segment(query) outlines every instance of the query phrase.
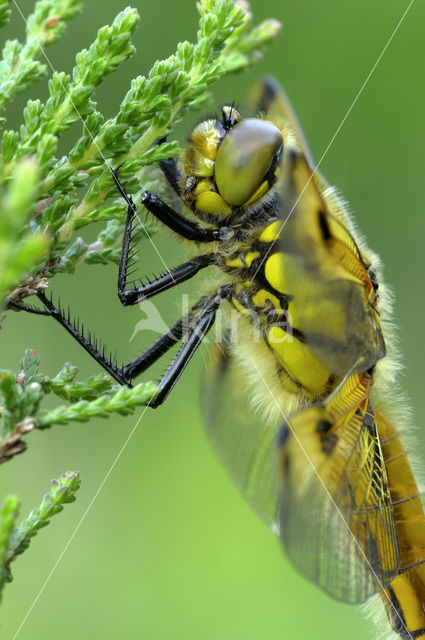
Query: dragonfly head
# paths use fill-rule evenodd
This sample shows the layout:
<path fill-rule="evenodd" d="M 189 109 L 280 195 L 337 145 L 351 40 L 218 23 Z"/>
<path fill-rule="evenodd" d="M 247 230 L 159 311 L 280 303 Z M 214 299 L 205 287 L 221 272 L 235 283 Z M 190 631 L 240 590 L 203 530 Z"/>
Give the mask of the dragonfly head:
<path fill-rule="evenodd" d="M 191 134 L 184 164 L 186 183 L 184 187 L 184 198 L 187 204 L 198 217 L 214 224 L 225 224 L 246 214 L 249 210 L 258 208 L 268 196 L 276 183 L 280 170 L 280 164 L 284 143 L 282 131 L 275 123 L 262 118 L 244 118 L 231 106 L 223 106 L 221 119 L 209 119 L 198 124 Z"/>

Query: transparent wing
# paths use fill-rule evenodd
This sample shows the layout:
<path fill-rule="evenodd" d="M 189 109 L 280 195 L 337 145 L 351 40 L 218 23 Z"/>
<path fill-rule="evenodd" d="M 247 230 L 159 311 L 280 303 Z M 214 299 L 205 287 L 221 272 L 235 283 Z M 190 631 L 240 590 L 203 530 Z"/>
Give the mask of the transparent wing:
<path fill-rule="evenodd" d="M 368 401 L 369 376 L 352 374 L 337 393 L 326 402 L 300 411 L 289 418 L 284 445 L 281 449 L 279 465 L 281 471 L 280 504 L 281 538 L 288 555 L 299 570 L 334 598 L 349 603 L 362 602 L 388 585 L 399 571 L 399 548 L 385 466 L 375 424 L 374 412 Z"/>
<path fill-rule="evenodd" d="M 376 292 L 355 240 L 340 220 L 329 213 L 326 203 L 316 184 L 305 157 L 297 152 L 291 152 L 284 159 L 281 193 L 281 224 L 276 249 L 280 251 L 281 290 L 290 296 L 288 311 L 290 321 L 294 329 L 294 337 L 306 343 L 319 360 L 335 374 L 344 376 L 355 367 L 360 371 L 366 371 L 385 355 L 385 346 L 380 327 L 379 315 L 376 308 Z"/>
<path fill-rule="evenodd" d="M 278 427 L 267 425 L 264 416 L 256 412 L 246 390 L 246 379 L 233 352 L 228 344 L 224 343 L 214 347 L 203 377 L 201 395 L 201 402 L 208 433 L 220 458 L 241 491 L 254 509 L 272 527 L 276 522 L 277 493 L 276 476 L 276 450 L 275 441 Z"/>

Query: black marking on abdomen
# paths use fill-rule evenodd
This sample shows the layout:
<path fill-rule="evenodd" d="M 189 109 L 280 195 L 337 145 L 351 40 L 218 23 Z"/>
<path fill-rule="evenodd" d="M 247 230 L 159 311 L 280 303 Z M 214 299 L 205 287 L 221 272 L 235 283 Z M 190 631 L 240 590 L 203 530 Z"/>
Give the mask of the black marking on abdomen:
<path fill-rule="evenodd" d="M 395 632 L 398 633 L 403 640 L 414 640 L 425 635 L 425 627 L 412 631 L 408 629 L 402 608 L 391 586 L 387 586 L 387 590 L 390 595 L 391 606 L 395 610 L 391 612 L 392 620 L 391 624 Z"/>
<path fill-rule="evenodd" d="M 394 630 L 397 633 L 406 640 L 412 637 L 407 628 L 403 610 L 391 586 L 387 586 L 387 590 L 390 596 L 390 600 L 391 606 L 394 611 L 391 611 L 391 615 L 392 619 L 391 623 Z"/>

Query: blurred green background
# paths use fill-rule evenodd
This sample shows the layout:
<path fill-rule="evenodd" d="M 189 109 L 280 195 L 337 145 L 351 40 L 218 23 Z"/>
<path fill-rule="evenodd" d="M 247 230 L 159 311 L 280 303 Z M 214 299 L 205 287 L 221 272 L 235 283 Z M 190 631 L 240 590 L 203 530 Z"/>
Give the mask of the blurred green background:
<path fill-rule="evenodd" d="M 242 500 L 213 453 L 205 436 L 198 400 L 201 373 L 208 350 L 199 353 L 163 408 L 146 413 L 20 632 L 21 639 L 121 638 L 149 640 L 249 640 L 284 638 L 366 638 L 374 634 L 358 609 L 334 602 L 297 574 L 286 561 L 276 540 Z M 423 371 L 424 352 L 423 317 L 425 310 L 423 281 L 425 96 L 423 77 L 425 6 L 416 1 L 325 158 L 322 168 L 331 183 L 338 185 L 354 211 L 360 228 L 385 263 L 385 276 L 396 292 L 395 314 L 406 370 L 402 383 L 412 402 L 417 433 L 419 457 L 425 458 Z M 297 0 L 251 0 L 256 21 L 272 16 L 284 23 L 283 33 L 259 65 L 216 86 L 211 106 L 229 100 L 243 101 L 252 83 L 264 73 L 273 74 L 284 84 L 297 112 L 316 160 L 321 156 L 408 4 L 397 0 Z M 50 432 L 33 433 L 28 439 L 29 450 L 0 469 L 1 494 L 15 493 L 22 497 L 22 515 L 39 502 L 51 479 L 67 469 L 80 469 L 83 483 L 77 500 L 31 543 L 33 548 L 13 565 L 14 582 L 6 588 L 0 616 L 2 637 L 12 638 L 137 420 L 131 417 L 56 428 Z M 97 266 L 81 268 L 74 277 L 54 278 L 52 290 L 126 358 L 140 351 L 157 336 L 147 331 L 128 341 L 142 315 L 139 309 L 122 309 L 116 297 L 116 269 Z M 98 90 L 99 103 L 106 114 L 114 113 L 133 76 L 147 71 L 154 61 L 172 53 L 178 40 L 193 40 L 198 24 L 194 1 L 138 0 L 143 25 L 136 35 L 137 54 Z M 9 313 L 0 334 L 1 367 L 15 368 L 26 346 L 40 353 L 43 371 L 53 375 L 67 360 L 79 366 L 82 378 L 100 370 L 59 326 L 47 319 Z M 69 25 L 65 38 L 47 51 L 54 68 L 70 71 L 75 52 L 92 42 L 98 28 L 111 20 L 125 4 L 122 0 L 87 0 L 84 13 Z M 165 232 L 154 237 L 168 264 L 175 265 L 183 254 Z M 167 323 L 178 315 L 180 294 L 169 292 L 157 303 Z M 147 242 L 140 246 L 141 277 L 159 267 Z M 41 84 L 10 110 L 10 124 L 18 127 L 24 102 L 36 92 L 45 96 L 46 84 Z M 23 20 L 15 9 L 8 35 L 23 37 Z M 25 14 L 32 5 L 32 0 L 17 0 Z M 197 117 L 191 115 L 180 131 L 188 131 Z"/>

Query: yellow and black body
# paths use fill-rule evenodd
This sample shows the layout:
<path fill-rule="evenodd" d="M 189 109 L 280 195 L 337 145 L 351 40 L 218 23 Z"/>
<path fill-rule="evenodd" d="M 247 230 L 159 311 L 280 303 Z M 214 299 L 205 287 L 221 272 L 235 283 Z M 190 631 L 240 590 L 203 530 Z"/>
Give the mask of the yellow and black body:
<path fill-rule="evenodd" d="M 232 128 L 225 135 L 215 120 L 204 121 L 192 133 L 184 164 L 186 179 L 182 197 L 198 218 L 209 223 L 236 226 L 233 237 L 216 249 L 215 264 L 225 273 L 234 290 L 229 302 L 241 317 L 218 349 L 203 382 L 203 402 L 210 434 L 225 463 L 250 502 L 280 535 L 288 554 L 299 569 L 332 596 L 346 602 L 361 602 L 379 592 L 393 629 L 404 639 L 425 637 L 425 520 L 420 494 L 398 434 L 382 411 L 392 396 L 385 379 L 395 356 L 386 346 L 389 306 L 387 290 L 378 280 L 379 262 L 355 231 L 344 203 L 314 170 L 300 130 L 283 93 L 268 82 L 259 89 L 269 93 L 269 103 L 259 118 L 245 120 L 231 109 Z"/>
<path fill-rule="evenodd" d="M 123 304 L 135 304 L 194 276 L 204 267 L 214 267 L 213 285 L 197 303 L 142 355 L 120 368 L 105 358 L 45 296 L 39 295 L 46 308 L 115 379 L 126 385 L 181 340 L 183 344 L 158 386 L 158 394 L 149 404 L 155 408 L 165 400 L 207 332 L 214 326 L 219 308 L 228 307 L 221 341 L 216 344 L 203 380 L 202 401 L 209 434 L 222 460 L 248 500 L 281 539 L 289 557 L 301 572 L 333 597 L 348 603 L 360 603 L 379 593 L 393 629 L 400 638 L 425 638 L 425 518 L 417 484 L 399 436 L 406 414 L 393 399 L 397 358 L 393 344 L 388 293 L 380 278 L 380 263 L 353 226 L 344 202 L 316 170 L 294 114 L 283 92 L 269 79 L 254 89 L 253 100 L 259 111 L 256 118 L 244 118 L 231 106 L 222 107 L 220 117 L 204 120 L 192 132 L 180 171 L 173 160 L 161 164 L 164 174 L 188 215 L 176 210 L 151 192 L 144 193 L 141 200 L 152 215 L 195 246 L 191 260 L 148 283 L 129 287 L 127 272 L 135 207 L 115 174 L 117 186 L 129 204 L 117 290 Z"/>

